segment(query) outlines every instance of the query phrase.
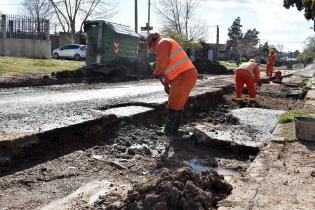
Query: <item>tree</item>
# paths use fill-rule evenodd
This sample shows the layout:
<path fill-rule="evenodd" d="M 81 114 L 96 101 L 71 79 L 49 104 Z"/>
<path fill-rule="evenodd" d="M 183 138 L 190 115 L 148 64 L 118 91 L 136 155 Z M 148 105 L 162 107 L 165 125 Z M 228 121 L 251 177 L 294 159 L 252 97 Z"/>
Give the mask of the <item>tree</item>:
<path fill-rule="evenodd" d="M 237 52 L 240 56 L 244 56 L 248 58 L 252 57 L 255 52 L 257 51 L 257 47 L 259 40 L 258 36 L 259 32 L 255 29 L 250 29 L 246 31 L 246 33 L 241 37 L 240 38 L 240 42 Z"/>
<path fill-rule="evenodd" d="M 305 49 L 304 47 L 303 53 L 299 54 L 298 57 L 298 61 L 301 62 L 305 63 L 305 64 L 313 62 L 313 61 L 315 57 L 315 36 L 314 36 L 307 39 Z"/>
<path fill-rule="evenodd" d="M 304 53 L 310 57 L 315 58 L 315 36 L 308 38 L 306 42 L 306 46 L 303 51 L 303 53 Z"/>
<path fill-rule="evenodd" d="M 195 12 L 199 5 L 200 0 L 157 0 L 157 12 L 163 24 L 163 31 L 174 31 L 181 35 L 190 41 L 195 40 L 205 39 L 207 35 L 207 27 L 201 24 L 194 20 Z"/>
<path fill-rule="evenodd" d="M 296 50 L 293 55 L 294 58 L 298 58 L 296 57 L 300 54 L 299 50 Z"/>
<path fill-rule="evenodd" d="M 231 55 L 233 56 L 237 56 L 237 49 L 239 44 L 242 37 L 242 33 L 241 29 L 242 25 L 240 23 L 240 17 L 237 17 L 232 24 L 230 28 L 228 28 L 228 36 L 229 38 L 228 43 L 230 46 Z"/>
<path fill-rule="evenodd" d="M 70 32 L 73 43 L 75 41 L 75 37 L 77 25 L 78 23 L 80 32 L 82 32 L 84 22 L 89 18 L 97 18 L 106 19 L 111 17 L 116 14 L 115 3 L 114 5 L 114 0 L 48 0 L 52 5 L 58 20 L 64 32 Z"/>
<path fill-rule="evenodd" d="M 315 18 L 315 0 L 284 0 L 283 2 L 283 6 L 288 9 L 291 7 L 295 7 L 300 11 L 302 11 L 304 8 L 304 15 L 307 20 L 314 20 Z"/>
<path fill-rule="evenodd" d="M 40 25 L 41 27 L 41 20 L 39 19 L 52 19 L 53 9 L 51 4 L 45 0 L 24 0 L 24 1 L 22 4 L 23 8 L 27 14 L 28 15 L 33 18 L 36 19 L 37 23 L 36 24 L 36 29 L 39 33 L 41 30 Z"/>
<path fill-rule="evenodd" d="M 261 49 L 262 53 L 264 56 L 268 56 L 269 51 L 270 47 L 268 43 L 269 42 L 265 42 Z"/>
<path fill-rule="evenodd" d="M 184 49 L 191 48 L 193 50 L 197 50 L 202 48 L 202 45 L 198 42 L 186 40 L 188 39 L 183 35 L 178 33 L 178 32 L 170 30 L 163 30 L 162 33 L 164 36 L 169 37 L 177 41 L 183 48 Z"/>

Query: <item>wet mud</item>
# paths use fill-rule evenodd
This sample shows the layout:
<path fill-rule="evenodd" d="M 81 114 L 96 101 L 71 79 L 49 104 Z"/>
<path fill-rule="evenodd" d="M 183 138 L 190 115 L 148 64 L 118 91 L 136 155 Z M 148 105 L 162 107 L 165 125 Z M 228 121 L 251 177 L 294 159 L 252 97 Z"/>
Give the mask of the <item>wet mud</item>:
<path fill-rule="evenodd" d="M 120 203 L 121 207 L 117 205 L 118 203 L 114 201 L 108 203 L 108 198 L 102 198 L 95 202 L 95 204 L 87 208 L 81 208 L 84 209 L 95 209 L 95 208 L 119 210 L 127 209 L 132 210 L 151 210 L 155 209 L 164 210 L 183 210 L 187 209 L 204 210 L 210 209 L 216 206 L 217 202 L 225 198 L 232 191 L 233 187 L 225 181 L 223 176 L 215 172 L 206 171 L 199 174 L 193 170 L 187 167 L 183 167 L 174 172 L 164 168 L 158 175 L 147 179 L 147 180 L 134 186 L 133 190 L 130 190 L 124 203 Z"/>
<path fill-rule="evenodd" d="M 239 106 L 232 102 L 232 93 L 216 100 L 216 104 L 200 109 L 189 109 L 185 112 L 180 138 L 170 139 L 161 132 L 165 119 L 165 112 L 159 111 L 148 116 L 127 117 L 117 122 L 99 136 L 88 135 L 88 139 L 81 141 L 82 135 L 79 131 L 76 135 L 64 136 L 68 141 L 58 141 L 53 138 L 45 144 L 34 145 L 29 149 L 28 154 L 11 165 L 0 167 L 0 206 L 7 209 L 33 209 L 44 206 L 55 200 L 61 199 L 75 191 L 81 186 L 95 180 L 105 180 L 117 183 L 112 192 L 100 195 L 96 202 L 88 203 L 81 199 L 71 204 L 73 209 L 201 209 L 216 209 L 216 203 L 231 193 L 232 187 L 229 183 L 229 177 L 241 176 L 251 164 L 259 150 L 247 148 L 242 150 L 236 145 L 205 145 L 198 142 L 198 137 L 189 129 L 197 124 L 208 123 L 219 126 L 239 125 L 239 120 L 231 115 L 230 111 Z M 274 85 L 270 87 L 266 85 L 258 89 L 258 106 L 266 109 L 287 110 L 302 107 L 304 103 L 300 100 L 285 97 L 287 91 L 280 85 Z M 127 182 L 131 185 L 131 189 L 124 195 L 116 192 L 118 187 Z M 104 107 L 105 111 L 115 107 Z"/>

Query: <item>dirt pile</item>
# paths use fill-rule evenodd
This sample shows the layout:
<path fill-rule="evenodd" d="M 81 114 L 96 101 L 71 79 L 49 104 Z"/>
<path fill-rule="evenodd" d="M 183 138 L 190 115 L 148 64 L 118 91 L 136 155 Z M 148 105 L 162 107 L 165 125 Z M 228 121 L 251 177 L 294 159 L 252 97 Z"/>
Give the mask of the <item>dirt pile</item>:
<path fill-rule="evenodd" d="M 69 71 L 67 70 L 59 72 L 54 73 L 53 72 L 51 76 L 59 80 L 64 79 L 79 79 L 88 81 L 93 82 L 104 81 L 108 82 L 113 81 L 125 81 L 142 79 L 150 77 L 152 73 L 152 69 L 148 63 L 142 63 L 135 61 L 131 61 L 124 59 L 117 59 L 105 65 L 98 64 L 94 64 L 83 67 L 73 71 Z"/>
<path fill-rule="evenodd" d="M 95 209 L 127 210 L 185 210 L 189 209 L 200 210 L 206 210 L 211 209 L 216 206 L 217 202 L 225 198 L 232 190 L 232 186 L 224 180 L 223 176 L 219 175 L 215 172 L 206 171 L 199 175 L 198 173 L 187 167 L 179 168 L 175 173 L 171 173 L 168 169 L 162 169 L 159 175 L 153 177 L 135 186 L 133 190 L 129 191 L 123 206 L 119 206 L 117 201 L 110 204 L 107 199 L 105 200 L 100 199 L 92 208 Z"/>
<path fill-rule="evenodd" d="M 236 107 L 232 105 L 234 104 L 220 104 L 216 107 L 213 107 L 213 108 L 204 113 L 199 114 L 199 117 L 204 120 L 203 121 L 214 124 L 215 125 L 220 124 L 231 125 L 235 125 L 239 124 L 239 119 L 233 116 L 230 112 L 231 108 L 232 109 Z"/>
<path fill-rule="evenodd" d="M 195 66 L 198 71 L 199 74 L 216 74 L 214 75 L 223 74 L 233 74 L 233 71 L 229 70 L 224 66 L 222 65 L 218 62 L 213 62 L 209 60 L 205 59 L 197 59 L 194 63 Z"/>

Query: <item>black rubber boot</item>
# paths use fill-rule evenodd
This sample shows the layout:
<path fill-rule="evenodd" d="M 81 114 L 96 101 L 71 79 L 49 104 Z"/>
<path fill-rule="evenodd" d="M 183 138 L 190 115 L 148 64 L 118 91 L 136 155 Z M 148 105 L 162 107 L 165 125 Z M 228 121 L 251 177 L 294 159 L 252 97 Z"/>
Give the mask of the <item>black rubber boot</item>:
<path fill-rule="evenodd" d="M 183 111 L 175 111 L 175 121 L 173 129 L 173 133 L 174 135 L 178 135 L 178 129 L 179 129 L 182 117 L 182 115 Z"/>
<path fill-rule="evenodd" d="M 178 130 L 180 125 L 182 113 L 182 111 L 180 111 L 169 109 L 168 112 L 168 116 L 165 127 L 164 126 L 164 131 L 165 135 L 170 136 L 176 136 L 178 134 Z"/>

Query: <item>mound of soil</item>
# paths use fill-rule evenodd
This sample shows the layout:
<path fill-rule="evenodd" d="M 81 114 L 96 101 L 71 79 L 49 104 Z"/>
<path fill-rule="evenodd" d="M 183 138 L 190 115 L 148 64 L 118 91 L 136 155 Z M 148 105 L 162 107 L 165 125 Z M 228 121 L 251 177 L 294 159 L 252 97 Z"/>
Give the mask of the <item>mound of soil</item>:
<path fill-rule="evenodd" d="M 111 81 L 125 81 L 142 79 L 150 77 L 152 73 L 152 69 L 148 63 L 141 63 L 137 61 L 131 61 L 124 59 L 117 59 L 105 65 L 98 64 L 94 64 L 83 67 L 76 70 L 72 71 L 65 70 L 60 72 L 52 73 L 52 77 L 60 80 L 65 79 L 80 79 L 93 82 L 102 81 L 110 82 Z"/>
<path fill-rule="evenodd" d="M 107 199 L 105 200 L 100 199 L 99 201 L 94 204 L 93 209 L 130 210 L 185 210 L 189 209 L 200 210 L 206 210 L 211 209 L 216 206 L 217 202 L 225 198 L 232 190 L 232 185 L 231 185 L 225 181 L 223 176 L 219 175 L 215 172 L 206 171 L 199 175 L 198 173 L 187 167 L 179 168 L 175 173 L 171 173 L 168 169 L 162 169 L 159 175 L 153 177 L 135 186 L 133 190 L 129 191 L 127 198 L 124 202 L 124 205 L 119 207 L 116 202 L 109 204 Z"/>
<path fill-rule="evenodd" d="M 213 62 L 209 60 L 205 59 L 197 59 L 194 63 L 195 66 L 198 71 L 198 73 L 203 74 L 213 74 L 217 75 L 226 74 L 233 74 L 233 72 L 229 70 L 224 66 L 222 65 L 218 62 Z"/>

